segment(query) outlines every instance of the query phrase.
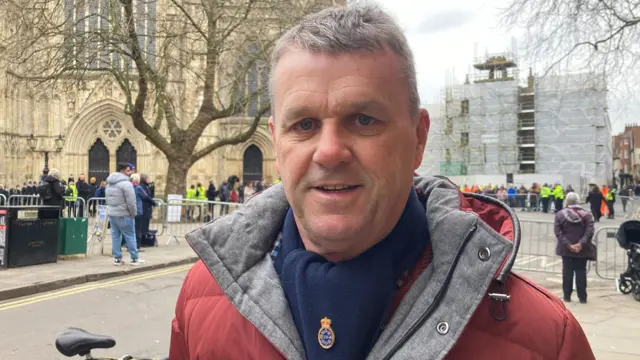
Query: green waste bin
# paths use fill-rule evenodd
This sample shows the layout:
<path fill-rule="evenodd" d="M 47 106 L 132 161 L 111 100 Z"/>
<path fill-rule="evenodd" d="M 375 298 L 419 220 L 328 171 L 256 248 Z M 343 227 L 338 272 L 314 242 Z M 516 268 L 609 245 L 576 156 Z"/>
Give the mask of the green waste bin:
<path fill-rule="evenodd" d="M 58 248 L 58 255 L 68 255 L 85 254 L 87 250 L 88 219 L 84 217 L 79 217 L 77 218 L 60 218 Z"/>

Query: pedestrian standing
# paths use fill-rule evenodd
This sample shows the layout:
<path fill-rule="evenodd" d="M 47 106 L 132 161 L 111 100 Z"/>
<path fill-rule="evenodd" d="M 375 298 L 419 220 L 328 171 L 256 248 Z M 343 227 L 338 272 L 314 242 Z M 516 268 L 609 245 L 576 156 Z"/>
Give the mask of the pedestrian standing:
<path fill-rule="evenodd" d="M 600 189 L 597 185 L 593 185 L 587 197 L 586 202 L 590 204 L 590 209 L 593 216 L 596 222 L 600 222 L 599 221 L 602 215 L 601 209 L 601 205 L 604 199 Z"/>
<path fill-rule="evenodd" d="M 107 186 L 105 190 L 112 236 L 112 255 L 114 258 L 114 265 L 121 265 L 125 263 L 122 258 L 121 241 L 123 236 L 128 250 L 131 257 L 131 265 L 139 265 L 144 263 L 144 260 L 140 259 L 137 249 L 135 231 L 135 218 L 137 211 L 136 196 L 133 185 L 130 181 L 129 177 L 131 173 L 131 169 L 127 163 L 122 163 L 117 165 L 117 172 L 111 174 L 107 179 Z"/>
<path fill-rule="evenodd" d="M 594 220 L 593 215 L 579 205 L 579 196 L 575 193 L 568 193 L 566 201 L 567 208 L 557 212 L 555 218 L 555 233 L 557 240 L 556 254 L 562 257 L 563 269 L 563 290 L 565 302 L 570 302 L 573 289 L 574 276 L 578 296 L 580 303 L 587 303 L 587 284 L 586 271 L 587 261 L 592 260 L 596 260 L 596 249 L 592 242 L 592 238 L 594 234 Z"/>

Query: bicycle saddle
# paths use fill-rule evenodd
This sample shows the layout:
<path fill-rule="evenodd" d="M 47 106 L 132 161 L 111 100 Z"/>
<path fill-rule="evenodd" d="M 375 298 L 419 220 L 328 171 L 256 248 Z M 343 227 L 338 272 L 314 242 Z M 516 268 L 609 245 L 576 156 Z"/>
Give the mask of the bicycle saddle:
<path fill-rule="evenodd" d="M 68 329 L 56 339 L 56 349 L 62 354 L 68 357 L 79 355 L 80 356 L 85 356 L 93 349 L 101 348 L 102 349 L 111 348 L 115 346 L 116 342 L 112 337 L 92 334 L 82 329 L 72 327 Z"/>

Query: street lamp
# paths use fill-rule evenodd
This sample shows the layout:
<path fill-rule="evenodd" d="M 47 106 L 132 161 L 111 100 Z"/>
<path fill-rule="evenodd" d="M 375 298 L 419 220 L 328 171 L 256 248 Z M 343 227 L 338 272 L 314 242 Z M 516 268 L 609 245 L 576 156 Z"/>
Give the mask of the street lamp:
<path fill-rule="evenodd" d="M 46 149 L 37 149 L 39 139 L 35 138 L 32 133 L 28 139 L 27 138 L 27 143 L 30 149 L 34 152 L 44 153 L 44 162 L 45 160 L 43 171 L 43 176 L 47 176 L 49 172 L 48 161 L 49 163 L 49 153 L 54 152 L 56 153 L 62 151 L 65 143 L 65 140 L 61 134 L 56 138 L 54 142 L 56 148 L 52 150 Z"/>

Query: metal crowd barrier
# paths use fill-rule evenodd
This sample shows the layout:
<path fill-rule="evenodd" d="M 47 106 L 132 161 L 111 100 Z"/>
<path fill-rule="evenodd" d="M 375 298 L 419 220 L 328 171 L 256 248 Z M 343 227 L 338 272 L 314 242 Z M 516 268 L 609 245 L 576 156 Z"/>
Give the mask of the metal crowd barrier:
<path fill-rule="evenodd" d="M 624 214 L 623 218 L 626 220 L 640 220 L 640 198 L 636 197 L 617 196 L 616 201 L 614 205 L 614 209 L 616 212 L 616 214 Z"/>
<path fill-rule="evenodd" d="M 557 241 L 554 228 L 555 225 L 553 221 L 540 221 L 520 220 L 521 230 L 521 242 L 513 268 L 517 270 L 541 272 L 558 274 L 562 274 L 562 258 L 555 253 Z M 591 266 L 591 262 L 588 262 L 587 269 L 589 273 Z"/>
<path fill-rule="evenodd" d="M 4 205 L 7 204 L 7 199 L 5 195 L 4 194 L 0 194 L 0 205 Z"/>
<path fill-rule="evenodd" d="M 42 201 L 38 195 L 11 195 L 6 203 L 10 206 L 42 206 Z"/>
<path fill-rule="evenodd" d="M 244 205 L 239 203 L 199 200 L 190 200 L 173 200 L 163 203 L 163 212 L 165 232 L 168 236 L 167 245 L 174 241 L 179 244 L 179 238 L 184 238 L 186 234 L 221 216 L 225 215 L 234 211 Z"/>
<path fill-rule="evenodd" d="M 510 195 L 500 196 L 492 193 L 488 194 L 483 194 L 483 195 L 495 198 L 501 201 L 511 207 L 515 209 L 520 209 L 523 211 L 537 211 L 541 208 L 541 204 L 539 194 L 535 193 L 517 194 L 509 196 Z"/>
<path fill-rule="evenodd" d="M 598 229 L 594 235 L 594 240 L 597 250 L 596 272 L 599 277 L 604 279 L 613 280 L 618 278 L 620 274 L 626 270 L 628 265 L 628 260 L 626 252 L 623 248 L 620 247 L 615 237 L 615 235 L 618 230 L 618 226 L 606 226 Z"/>

